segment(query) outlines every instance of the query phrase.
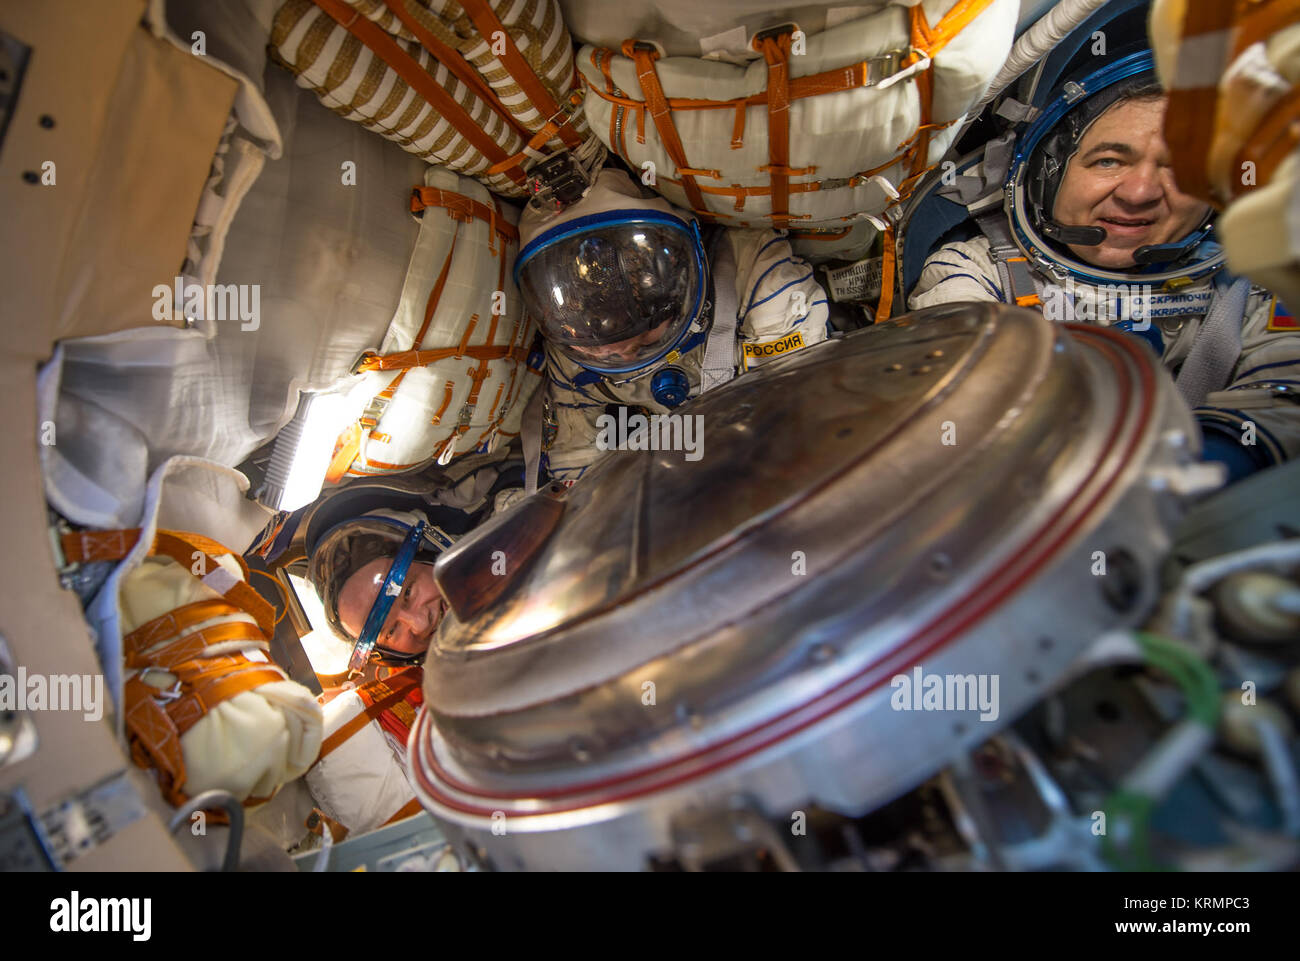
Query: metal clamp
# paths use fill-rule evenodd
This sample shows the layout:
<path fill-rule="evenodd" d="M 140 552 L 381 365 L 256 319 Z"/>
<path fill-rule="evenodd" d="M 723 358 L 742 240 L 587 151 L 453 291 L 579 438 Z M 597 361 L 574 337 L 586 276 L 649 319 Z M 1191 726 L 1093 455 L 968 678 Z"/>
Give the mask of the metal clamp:
<path fill-rule="evenodd" d="M 152 696 L 159 700 L 168 701 L 179 699 L 182 695 L 182 683 L 178 677 L 173 686 L 166 689 L 157 689 Z M 137 678 L 143 681 L 147 674 L 151 672 L 170 674 L 171 672 L 156 666 L 147 666 L 138 673 Z"/>

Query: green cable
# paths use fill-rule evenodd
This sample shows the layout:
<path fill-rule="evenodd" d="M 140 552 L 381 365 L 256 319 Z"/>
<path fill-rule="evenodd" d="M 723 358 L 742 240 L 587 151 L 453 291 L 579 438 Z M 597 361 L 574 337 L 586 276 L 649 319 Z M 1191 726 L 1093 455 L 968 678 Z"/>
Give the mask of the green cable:
<path fill-rule="evenodd" d="M 1146 632 L 1135 632 L 1135 637 L 1148 664 L 1168 674 L 1183 691 L 1191 718 L 1213 731 L 1218 724 L 1219 708 L 1218 682 L 1211 667 L 1191 650 L 1166 638 Z M 1149 822 L 1156 805 L 1155 799 L 1121 788 L 1111 794 L 1102 808 L 1130 830 L 1129 842 L 1121 852 L 1115 844 L 1110 829 L 1103 837 L 1102 848 L 1103 856 L 1120 870 L 1139 871 L 1169 870 L 1153 860 L 1150 851 Z"/>
<path fill-rule="evenodd" d="M 1135 636 L 1149 663 L 1167 673 L 1179 684 L 1187 698 L 1190 715 L 1211 730 L 1215 729 L 1218 723 L 1220 705 L 1218 681 L 1211 667 L 1187 647 L 1155 634 L 1139 631 Z"/>

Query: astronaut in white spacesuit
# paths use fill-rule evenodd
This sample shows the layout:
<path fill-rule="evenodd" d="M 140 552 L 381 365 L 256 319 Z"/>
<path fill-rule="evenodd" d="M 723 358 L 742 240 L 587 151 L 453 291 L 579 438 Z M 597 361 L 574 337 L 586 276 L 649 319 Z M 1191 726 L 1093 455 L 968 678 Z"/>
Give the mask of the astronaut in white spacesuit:
<path fill-rule="evenodd" d="M 908 302 L 911 309 L 964 300 L 1000 301 L 1042 308 L 1047 319 L 1109 324 L 1145 337 L 1160 354 L 1202 427 L 1206 459 L 1226 463 L 1234 480 L 1300 453 L 1300 328 L 1270 292 L 1229 274 L 1213 234 L 1213 210 L 1177 189 L 1161 127 L 1167 99 L 1156 84 L 1148 51 L 1139 51 L 1063 89 L 1019 138 L 1005 188 L 1005 206 L 977 218 L 984 236 L 944 245 L 930 255 Z"/>
<path fill-rule="evenodd" d="M 701 227 L 691 214 L 641 190 L 624 172 L 605 168 L 581 200 L 558 213 L 542 214 L 530 206 L 520 220 L 521 250 L 514 270 L 528 310 L 538 319 L 546 345 L 548 380 L 541 401 L 541 463 L 553 480 L 572 484 L 601 453 L 598 420 L 624 406 L 644 415 L 667 414 L 684 401 L 761 364 L 826 339 L 828 316 L 827 298 L 808 265 L 794 256 L 785 235 L 771 230 Z"/>

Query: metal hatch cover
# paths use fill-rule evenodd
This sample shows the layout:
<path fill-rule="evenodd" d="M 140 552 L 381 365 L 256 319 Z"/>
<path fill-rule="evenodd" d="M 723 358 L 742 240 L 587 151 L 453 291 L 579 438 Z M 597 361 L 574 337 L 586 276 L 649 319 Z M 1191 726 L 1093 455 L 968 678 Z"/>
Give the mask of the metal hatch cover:
<path fill-rule="evenodd" d="M 411 767 L 423 803 L 438 815 L 479 830 L 504 811 L 517 831 L 544 831 L 629 817 L 632 799 L 649 810 L 674 790 L 748 790 L 772 805 L 813 796 L 835 808 L 858 809 L 898 793 L 936 769 L 957 743 L 987 737 L 997 728 L 913 715 L 903 736 L 888 702 L 890 676 L 924 661 L 928 669 L 1002 672 L 1002 724 L 1034 700 L 1099 631 L 1136 618 L 1155 596 L 1153 571 L 1173 520 L 1147 476 L 1188 462 L 1193 427 L 1152 357 L 1120 334 L 1052 325 L 1035 312 L 993 304 L 961 304 L 927 310 L 809 348 L 700 397 L 676 412 L 703 418 L 703 458 L 692 463 L 679 451 L 612 451 L 571 488 L 541 492 L 459 543 L 440 560 L 436 575 L 454 610 L 469 609 L 487 557 L 503 552 L 507 580 L 493 603 L 465 619 L 446 616 L 425 665 L 426 708 L 412 734 Z M 1139 575 L 1120 603 L 1076 577 L 1048 576 L 1095 542 L 1133 556 Z M 770 764 L 785 765 L 779 789 L 761 774 Z M 646 815 L 648 838 L 667 824 Z"/>

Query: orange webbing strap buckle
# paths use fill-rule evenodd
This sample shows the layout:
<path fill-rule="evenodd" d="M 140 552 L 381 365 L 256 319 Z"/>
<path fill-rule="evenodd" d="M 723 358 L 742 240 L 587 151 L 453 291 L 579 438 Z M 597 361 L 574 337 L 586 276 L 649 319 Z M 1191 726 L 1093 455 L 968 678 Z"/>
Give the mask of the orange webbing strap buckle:
<path fill-rule="evenodd" d="M 1023 256 L 1014 256 L 1004 259 L 1008 288 L 1007 292 L 1016 305 L 1028 307 L 1041 305 L 1041 300 L 1034 283 L 1027 258 Z"/>
<path fill-rule="evenodd" d="M 186 776 L 179 734 L 172 720 L 155 697 L 159 692 L 137 676 L 127 681 L 124 687 L 124 722 L 130 739 L 132 758 L 139 767 L 157 769 L 164 797 L 174 805 L 184 804 L 186 798 L 181 792 Z"/>
<path fill-rule="evenodd" d="M 771 214 L 774 226 L 779 228 L 789 225 L 789 106 L 789 62 L 793 27 L 786 26 L 780 34 L 761 33 L 754 38 L 754 47 L 762 53 L 768 66 L 767 88 L 769 173 L 771 182 Z"/>
<path fill-rule="evenodd" d="M 315 4 L 360 41 L 393 70 L 471 144 L 493 163 L 506 159 L 505 150 L 487 135 L 453 96 L 436 83 L 431 75 L 376 24 L 340 0 L 312 0 Z M 522 170 L 516 167 L 505 172 L 518 186 L 524 186 L 527 180 Z"/>
<path fill-rule="evenodd" d="M 679 172 L 692 169 L 688 161 L 660 83 L 655 64 L 660 55 L 653 45 L 631 39 L 624 41 L 621 48 L 623 54 L 634 61 L 638 78 L 645 100 L 645 108 L 649 110 L 665 150 Z M 694 176 L 682 172 L 682 185 L 693 210 L 700 212 L 701 219 L 712 221 L 712 214 L 702 213 L 708 209 Z M 643 109 L 638 115 L 638 141 L 645 142 L 642 132 L 644 113 Z"/>
<path fill-rule="evenodd" d="M 422 672 L 418 670 L 408 670 L 382 681 L 370 681 L 356 689 L 366 707 L 356 716 L 350 719 L 322 741 L 321 748 L 315 763 L 327 756 L 386 710 L 406 698 L 422 681 Z"/>
<path fill-rule="evenodd" d="M 563 110 L 531 65 L 523 57 L 510 34 L 487 0 L 457 0 L 477 28 L 484 41 L 496 47 L 496 40 L 504 38 L 499 56 L 503 66 L 539 112 L 553 121 Z M 571 118 L 566 115 L 565 121 L 557 127 L 562 142 L 571 149 L 580 146 L 583 139 L 573 127 Z"/>
<path fill-rule="evenodd" d="M 261 664 L 244 659 L 245 663 L 256 665 L 250 668 L 233 670 L 167 703 L 165 710 L 174 723 L 180 734 L 184 734 L 207 713 L 222 702 L 264 684 L 287 680 L 287 676 L 278 668 L 268 664 Z"/>

